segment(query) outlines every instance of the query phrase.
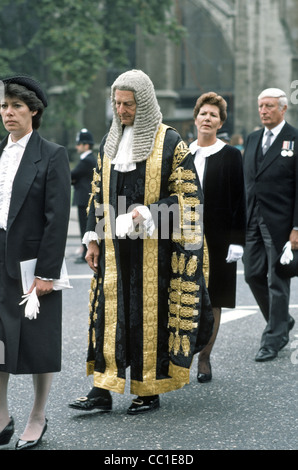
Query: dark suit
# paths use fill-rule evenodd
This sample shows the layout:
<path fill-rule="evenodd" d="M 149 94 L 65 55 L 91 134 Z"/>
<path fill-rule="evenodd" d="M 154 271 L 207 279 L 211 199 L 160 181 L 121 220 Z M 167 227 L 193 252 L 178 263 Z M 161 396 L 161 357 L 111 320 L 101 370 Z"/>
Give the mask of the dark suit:
<path fill-rule="evenodd" d="M 71 172 L 71 180 L 74 187 L 74 192 L 73 205 L 78 206 L 78 213 L 80 229 L 81 237 L 84 235 L 86 227 L 87 220 L 87 216 L 86 209 L 88 204 L 89 198 L 91 191 L 91 184 L 93 177 L 93 171 L 96 166 L 96 158 L 92 152 L 83 159 L 80 159 L 79 163 L 76 166 Z M 86 248 L 84 245 L 84 252 L 83 257 L 86 251 Z"/>
<path fill-rule="evenodd" d="M 67 153 L 65 149 L 40 137 L 37 131 L 33 131 L 27 145 L 14 180 L 8 217 L 7 230 L 1 230 L 0 263 L 1 267 L 0 292 L 0 338 L 5 344 L 6 359 L 4 367 L 0 365 L 0 369 L 13 373 L 41 373 L 59 370 L 61 355 L 61 292 L 56 292 L 40 297 L 40 313 L 35 321 L 24 318 L 24 306 L 18 306 L 22 294 L 20 280 L 20 261 L 37 258 L 35 275 L 40 277 L 59 279 L 65 248 L 69 217 L 70 195 L 70 173 Z M 0 159 L 7 141 L 7 137 L 0 145 Z"/>
<path fill-rule="evenodd" d="M 262 163 L 258 164 L 258 157 L 261 153 L 263 129 L 254 132 L 248 137 L 243 158 L 247 200 L 247 218 L 248 222 L 246 242 L 244 253 L 245 278 L 250 287 L 267 322 L 260 345 L 278 351 L 284 341 L 288 336 L 290 279 L 283 280 L 276 274 L 275 269 L 276 258 L 289 238 L 290 233 L 294 226 L 298 226 L 298 130 L 286 123 L 283 127 L 264 157 Z M 294 155 L 284 157 L 280 155 L 284 141 L 294 142 Z"/>

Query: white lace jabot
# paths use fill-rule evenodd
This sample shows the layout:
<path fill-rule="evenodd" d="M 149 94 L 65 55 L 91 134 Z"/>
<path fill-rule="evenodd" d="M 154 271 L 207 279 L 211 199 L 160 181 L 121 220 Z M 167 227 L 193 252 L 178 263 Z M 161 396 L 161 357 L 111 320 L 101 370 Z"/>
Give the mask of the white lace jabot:
<path fill-rule="evenodd" d="M 133 126 L 126 126 L 123 133 L 122 138 L 120 142 L 116 156 L 112 162 L 112 164 L 115 164 L 115 170 L 122 172 L 127 172 L 136 169 L 136 163 L 132 161 L 132 149 L 134 130 Z"/>

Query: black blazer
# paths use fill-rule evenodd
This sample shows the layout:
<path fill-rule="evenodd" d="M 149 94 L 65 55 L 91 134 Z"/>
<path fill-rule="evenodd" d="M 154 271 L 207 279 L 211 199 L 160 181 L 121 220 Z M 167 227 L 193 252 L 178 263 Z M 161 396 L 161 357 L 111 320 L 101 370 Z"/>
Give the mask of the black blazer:
<path fill-rule="evenodd" d="M 280 251 L 289 238 L 290 233 L 293 227 L 298 225 L 298 130 L 287 123 L 286 123 L 269 149 L 258 171 L 256 165 L 256 156 L 263 134 L 263 129 L 254 132 L 248 136 L 243 158 L 247 199 L 247 220 L 249 222 L 255 202 L 258 201 L 262 215 L 267 226 L 273 241 L 278 251 Z M 284 141 L 289 141 L 294 143 L 294 155 L 283 157 L 281 153 Z"/>
<path fill-rule="evenodd" d="M 17 279 L 20 275 L 20 261 L 37 258 L 35 275 L 47 278 L 59 278 L 65 247 L 68 227 L 70 200 L 70 173 L 68 157 L 65 147 L 46 141 L 34 130 L 29 140 L 13 183 L 6 235 L 6 265 L 8 273 L 11 277 Z M 7 136 L 0 144 L 0 158 L 8 138 Z"/>
<path fill-rule="evenodd" d="M 79 162 L 71 172 L 71 180 L 74 187 L 74 195 L 73 204 L 79 206 L 83 206 L 87 207 L 91 191 L 91 184 L 93 177 L 93 170 L 96 166 L 96 159 L 93 153 L 89 153 L 84 159 L 79 161 Z"/>
<path fill-rule="evenodd" d="M 206 158 L 206 164 L 203 183 L 204 201 L 204 222 L 206 234 L 212 241 L 217 250 L 223 250 L 223 256 L 226 257 L 229 244 L 245 245 L 246 215 L 246 206 L 244 186 L 244 180 L 242 160 L 242 156 L 239 150 L 229 145 L 225 145 L 220 151 Z"/>

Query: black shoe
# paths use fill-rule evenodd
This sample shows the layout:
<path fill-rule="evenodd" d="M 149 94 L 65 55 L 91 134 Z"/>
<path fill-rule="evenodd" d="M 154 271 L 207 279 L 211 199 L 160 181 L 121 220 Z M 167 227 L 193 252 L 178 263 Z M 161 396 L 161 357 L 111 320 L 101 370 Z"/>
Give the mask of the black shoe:
<path fill-rule="evenodd" d="M 290 332 L 293 328 L 295 324 L 295 319 L 292 317 L 290 317 L 289 324 L 289 330 Z"/>
<path fill-rule="evenodd" d="M 284 336 L 286 337 L 283 337 L 280 345 L 279 350 L 283 349 L 288 343 L 289 341 L 289 336 Z M 293 317 L 290 317 L 289 324 L 289 330 L 290 332 L 293 328 L 295 324 L 295 321 Z"/>
<path fill-rule="evenodd" d="M 12 416 L 7 426 L 1 431 L 0 436 L 0 445 L 7 445 L 10 441 L 11 438 L 14 432 L 14 421 Z"/>
<path fill-rule="evenodd" d="M 24 450 L 29 449 L 35 447 L 39 445 L 41 441 L 43 436 L 47 429 L 47 424 L 48 420 L 46 418 L 45 423 L 42 432 L 39 438 L 35 440 L 31 441 L 25 441 L 20 439 L 16 442 L 15 449 L 18 450 Z"/>
<path fill-rule="evenodd" d="M 82 411 L 91 411 L 95 409 L 104 411 L 108 411 L 112 410 L 112 400 L 111 396 L 107 397 L 101 396 L 90 398 L 86 396 L 87 397 L 83 397 L 77 398 L 72 404 L 71 402 L 68 406 L 71 408 Z"/>
<path fill-rule="evenodd" d="M 159 409 L 160 405 L 159 397 L 160 396 L 156 395 L 152 397 L 140 397 L 140 396 L 133 400 L 131 405 L 130 406 L 127 411 L 127 413 L 132 415 L 144 413 L 151 411 L 155 409 Z"/>
<path fill-rule="evenodd" d="M 255 361 L 259 362 L 263 362 L 272 360 L 276 358 L 277 356 L 277 352 L 274 350 L 269 348 L 263 347 L 258 351 L 258 352 L 255 358 Z"/>
<path fill-rule="evenodd" d="M 210 361 L 209 363 L 210 373 L 203 373 L 198 370 L 197 379 L 199 383 L 204 383 L 208 382 L 212 380 L 212 371 Z"/>

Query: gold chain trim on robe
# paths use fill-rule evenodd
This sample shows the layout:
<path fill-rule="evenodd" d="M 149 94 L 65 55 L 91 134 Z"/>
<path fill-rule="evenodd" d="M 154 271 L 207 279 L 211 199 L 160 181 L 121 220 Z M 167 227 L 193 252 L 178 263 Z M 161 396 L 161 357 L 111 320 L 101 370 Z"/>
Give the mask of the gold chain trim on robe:
<path fill-rule="evenodd" d="M 186 254 L 174 252 L 172 255 L 172 270 L 174 277 L 171 281 L 169 292 L 169 328 L 170 332 L 169 343 L 169 352 L 174 354 L 174 356 L 182 355 L 186 357 L 190 356 L 190 339 L 188 333 L 194 331 L 198 326 L 199 290 L 200 286 L 195 282 L 184 280 L 195 275 L 198 267 L 198 260 L 196 256 L 192 256 L 186 260 Z M 176 166 L 181 164 L 181 158 L 175 154 L 173 166 L 173 173 L 169 179 L 170 183 L 169 188 L 173 192 L 178 196 L 178 200 L 180 207 L 180 227 L 176 227 L 172 236 L 172 241 L 184 248 L 188 245 L 196 245 L 200 246 L 203 242 L 203 235 L 202 224 L 198 223 L 202 218 L 201 205 L 200 200 L 190 194 L 195 193 L 198 189 L 194 181 L 196 177 L 195 173 L 191 170 L 186 170 L 181 166 Z M 187 149 L 182 146 L 181 152 L 187 154 Z"/>
<path fill-rule="evenodd" d="M 174 153 L 173 159 L 172 170 L 176 170 L 175 169 L 184 159 L 189 152 L 190 152 L 188 147 L 187 146 L 184 141 L 180 141 L 177 146 Z"/>
<path fill-rule="evenodd" d="M 117 273 L 115 251 L 112 234 L 110 213 L 108 209 L 109 207 L 109 193 L 110 181 L 111 161 L 104 155 L 103 166 L 103 201 L 105 209 L 105 273 L 103 285 L 103 289 L 105 300 L 105 320 L 104 339 L 103 352 L 106 365 L 105 373 L 94 371 L 94 386 L 106 389 L 120 393 L 124 393 L 125 383 L 125 379 L 117 377 L 117 367 L 115 355 L 116 347 L 117 308 L 118 301 L 117 296 Z"/>
<path fill-rule="evenodd" d="M 95 328 L 94 324 L 97 318 L 97 313 L 98 301 L 97 297 L 99 284 L 103 283 L 102 282 L 102 278 L 98 279 L 96 275 L 94 275 L 91 280 L 91 284 L 89 292 L 89 323 L 88 344 L 92 342 L 94 350 L 96 345 Z M 98 158 L 97 162 L 98 168 L 98 173 L 94 167 L 93 174 L 93 178 L 91 184 L 91 191 L 88 203 L 86 210 L 87 215 L 89 214 L 91 205 L 93 203 L 95 208 L 99 206 L 99 204 L 96 200 L 100 192 L 99 184 L 101 180 L 100 172 L 101 168 L 101 163 L 100 154 L 98 154 Z M 94 372 L 95 360 L 88 360 L 86 366 L 87 376 L 92 375 Z"/>
<path fill-rule="evenodd" d="M 96 210 L 96 204 L 97 204 L 94 198 L 95 194 L 98 193 L 99 193 L 100 189 L 99 190 L 98 184 L 100 181 L 100 175 L 96 170 L 96 168 L 94 168 L 93 171 L 93 178 L 91 184 L 91 192 L 89 196 L 88 204 L 86 210 L 87 215 L 89 214 L 90 208 L 92 201 L 94 201 L 95 207 Z M 101 168 L 101 164 L 100 155 L 98 155 L 98 168 L 99 172 Z"/>
<path fill-rule="evenodd" d="M 203 273 L 205 280 L 206 286 L 208 289 L 209 281 L 209 254 L 208 247 L 205 235 L 204 238 L 203 257 Z"/>

